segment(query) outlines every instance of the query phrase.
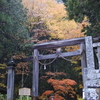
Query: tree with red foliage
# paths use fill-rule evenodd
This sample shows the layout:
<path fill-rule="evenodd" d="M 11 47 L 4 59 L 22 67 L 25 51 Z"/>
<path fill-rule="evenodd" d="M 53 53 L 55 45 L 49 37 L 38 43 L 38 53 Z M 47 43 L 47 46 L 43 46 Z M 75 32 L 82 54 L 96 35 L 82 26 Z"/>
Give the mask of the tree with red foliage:
<path fill-rule="evenodd" d="M 51 95 L 55 96 L 54 97 L 54 100 L 68 100 L 69 96 L 71 98 L 75 98 L 76 93 L 75 92 L 73 86 L 77 84 L 74 80 L 68 79 L 63 79 L 61 80 L 57 79 L 53 79 L 53 77 L 48 79 L 47 78 L 47 83 L 49 83 L 53 88 L 53 90 L 49 90 L 45 91 L 42 95 L 44 97 L 48 97 L 49 99 L 50 100 L 51 100 Z M 62 72 L 61 72 L 51 73 L 53 72 L 48 72 L 46 73 L 47 77 L 43 77 L 41 78 L 46 78 L 49 76 L 47 75 L 56 76 L 57 74 L 60 75 L 61 75 L 61 73 L 64 75 L 66 74 Z"/>

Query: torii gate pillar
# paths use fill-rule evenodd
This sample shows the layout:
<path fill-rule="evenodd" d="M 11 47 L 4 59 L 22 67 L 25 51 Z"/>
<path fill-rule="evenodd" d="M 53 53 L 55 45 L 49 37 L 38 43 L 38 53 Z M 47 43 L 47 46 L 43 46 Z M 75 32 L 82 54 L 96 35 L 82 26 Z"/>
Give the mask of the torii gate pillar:
<path fill-rule="evenodd" d="M 33 58 L 34 62 L 33 69 L 33 82 L 32 86 L 33 84 L 32 89 L 32 98 L 33 96 L 32 100 L 38 100 L 38 86 L 39 72 L 39 68 L 38 57 L 38 53 L 39 55 L 38 49 L 34 49 L 34 54 Z"/>
<path fill-rule="evenodd" d="M 85 36 L 85 41 L 86 51 L 85 49 L 86 53 L 86 62 L 87 68 L 83 68 L 84 80 L 83 78 L 84 83 L 85 93 L 85 100 L 100 100 L 99 93 L 98 91 L 100 87 L 100 77 L 99 79 L 100 73 L 98 69 L 95 69 L 94 59 L 93 46 L 92 37 L 91 36 L 87 36 L 86 38 Z"/>

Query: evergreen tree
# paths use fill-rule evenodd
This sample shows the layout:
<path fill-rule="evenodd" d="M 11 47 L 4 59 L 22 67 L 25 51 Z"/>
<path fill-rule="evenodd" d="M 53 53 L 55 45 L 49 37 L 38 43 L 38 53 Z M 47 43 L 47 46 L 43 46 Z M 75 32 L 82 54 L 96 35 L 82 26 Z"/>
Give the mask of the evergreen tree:
<path fill-rule="evenodd" d="M 5 84 L 5 78 L 7 77 L 5 77 L 7 73 L 5 72 L 6 70 L 6 62 L 7 64 L 9 59 L 13 54 L 14 53 L 20 53 L 24 50 L 23 46 L 24 47 L 26 46 L 26 42 L 29 37 L 28 36 L 27 25 L 26 21 L 27 23 L 27 14 L 26 10 L 21 3 L 21 0 L 0 0 L 0 76 L 1 74 L 0 81 L 1 79 L 0 83 L 0 87 L 6 87 Z"/>
<path fill-rule="evenodd" d="M 1 0 L 0 3 L 0 63 L 3 63 L 4 62 L 4 58 L 8 57 L 7 56 L 7 55 L 11 55 L 15 52 L 19 52 L 21 49 L 21 44 L 25 42 L 24 41 L 28 38 L 28 34 L 27 30 L 26 25 L 27 18 L 25 8 L 24 10 L 22 3 L 21 5 L 21 0 Z"/>
<path fill-rule="evenodd" d="M 84 29 L 81 31 L 85 31 L 86 36 L 87 35 L 98 36 L 100 32 L 100 27 L 99 29 L 100 25 L 100 10 L 99 12 L 100 6 L 100 1 L 98 0 L 62 0 L 65 2 L 66 8 L 66 9 L 68 12 L 69 19 L 73 19 L 78 22 L 82 22 L 84 19 L 85 18 L 87 19 L 84 21 L 88 21 L 90 25 L 85 27 L 83 25 Z"/>

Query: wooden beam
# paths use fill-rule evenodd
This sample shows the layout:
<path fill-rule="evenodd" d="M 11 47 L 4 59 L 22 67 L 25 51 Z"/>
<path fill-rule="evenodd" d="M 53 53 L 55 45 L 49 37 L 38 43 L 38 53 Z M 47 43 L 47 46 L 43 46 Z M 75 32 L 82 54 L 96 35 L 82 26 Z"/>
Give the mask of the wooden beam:
<path fill-rule="evenodd" d="M 75 50 L 77 51 L 70 52 L 60 53 L 61 56 L 65 57 L 74 56 L 81 55 L 81 51 L 79 50 Z M 56 54 L 50 54 L 48 55 L 38 55 L 38 60 L 52 59 L 56 57 L 58 55 Z M 20 61 L 24 62 L 29 61 L 33 61 L 33 56 L 31 56 L 27 58 L 24 58 Z M 60 56 L 57 57 L 60 58 Z"/>
<path fill-rule="evenodd" d="M 64 57 L 72 56 L 76 56 L 81 54 L 80 51 L 81 50 L 77 50 L 72 52 L 61 53 L 58 57 L 59 58 L 61 58 L 62 55 Z M 58 54 L 51 54 L 49 55 L 39 55 L 39 60 L 52 59 L 58 56 L 56 55 Z M 61 55 L 61 56 L 60 56 L 60 55 Z"/>
<path fill-rule="evenodd" d="M 100 42 L 98 43 L 93 43 L 93 47 L 100 47 Z"/>
<path fill-rule="evenodd" d="M 24 58 L 20 59 L 22 63 L 23 62 L 33 61 L 33 56 L 32 55 L 27 58 Z"/>
<path fill-rule="evenodd" d="M 79 44 L 84 41 L 85 38 L 83 37 L 81 38 L 79 38 L 69 39 L 57 41 L 49 42 L 39 44 L 35 44 L 31 47 L 32 51 L 34 49 L 44 49 L 55 48 L 67 46 L 70 46 Z"/>
<path fill-rule="evenodd" d="M 100 36 L 93 38 L 93 42 L 100 42 Z"/>
<path fill-rule="evenodd" d="M 69 39 L 56 41 L 43 43 L 39 44 L 35 44 L 31 47 L 32 51 L 34 49 L 43 49 L 56 48 L 60 47 L 69 46 L 80 44 L 83 42 L 84 42 L 85 37 L 81 37 L 83 38 L 79 38 Z M 100 37 L 95 37 L 94 39 L 93 37 L 93 42 L 95 42 L 100 41 Z"/>

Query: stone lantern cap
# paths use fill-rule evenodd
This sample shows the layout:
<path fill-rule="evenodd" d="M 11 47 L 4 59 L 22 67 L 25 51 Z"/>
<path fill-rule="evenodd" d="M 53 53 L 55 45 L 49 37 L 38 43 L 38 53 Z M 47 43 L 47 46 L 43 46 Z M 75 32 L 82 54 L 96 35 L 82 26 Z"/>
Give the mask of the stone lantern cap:
<path fill-rule="evenodd" d="M 11 57 L 7 65 L 9 70 L 9 68 L 14 68 L 16 66 L 15 62 L 14 62 L 12 57 Z"/>

